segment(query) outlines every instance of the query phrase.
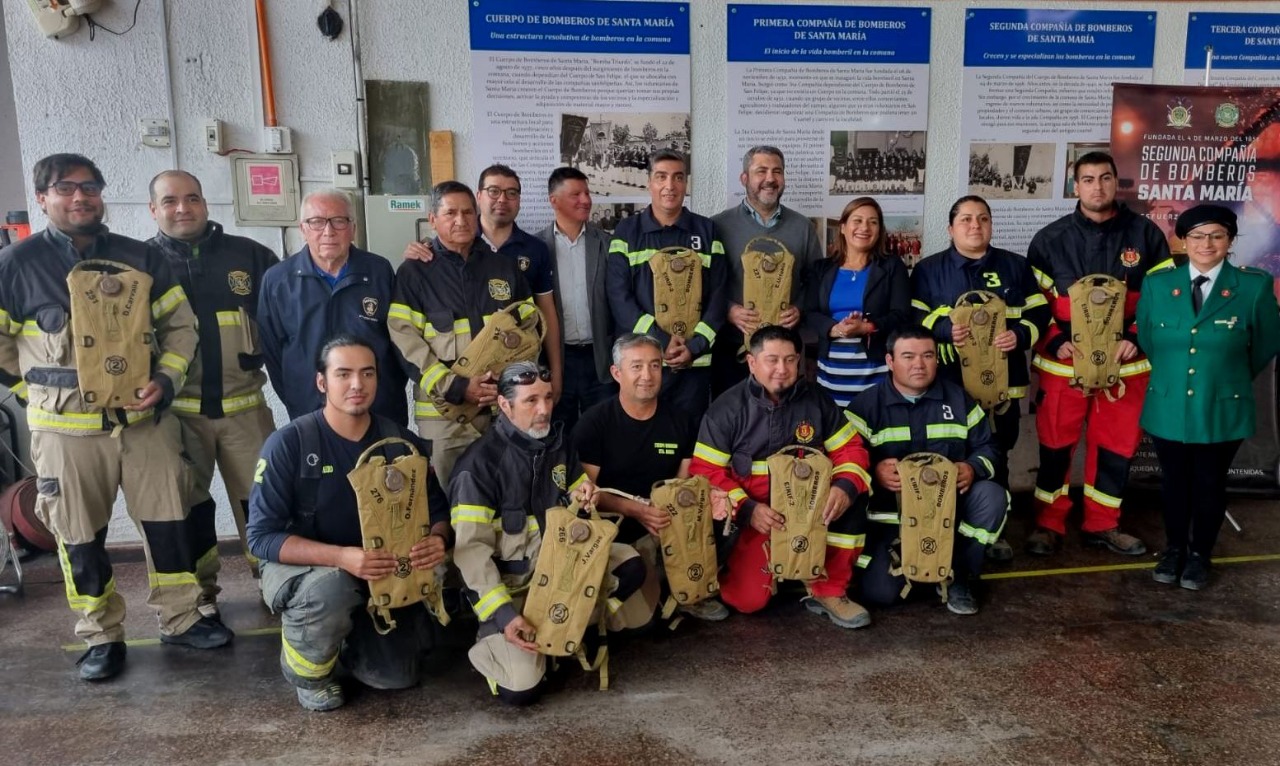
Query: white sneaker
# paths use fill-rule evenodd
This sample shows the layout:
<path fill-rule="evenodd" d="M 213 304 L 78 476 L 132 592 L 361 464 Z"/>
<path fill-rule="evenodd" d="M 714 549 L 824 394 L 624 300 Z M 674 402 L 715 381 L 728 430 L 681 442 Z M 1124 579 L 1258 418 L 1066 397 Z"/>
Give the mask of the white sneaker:
<path fill-rule="evenodd" d="M 718 599 L 710 598 L 693 604 L 678 606 L 677 612 L 699 620 L 715 622 L 725 620 L 729 615 L 729 610 Z"/>

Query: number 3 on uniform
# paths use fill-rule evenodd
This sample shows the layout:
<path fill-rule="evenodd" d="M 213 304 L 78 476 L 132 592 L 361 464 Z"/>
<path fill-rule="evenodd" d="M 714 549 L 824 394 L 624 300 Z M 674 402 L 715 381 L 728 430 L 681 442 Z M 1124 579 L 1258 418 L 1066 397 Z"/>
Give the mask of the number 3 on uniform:
<path fill-rule="evenodd" d="M 986 286 L 993 288 L 1002 286 L 999 273 L 995 272 L 983 272 L 982 275 L 986 282 Z"/>
<path fill-rule="evenodd" d="M 690 248 L 694 250 L 700 251 L 702 247 L 701 236 L 695 235 L 690 237 Z"/>
<path fill-rule="evenodd" d="M 942 415 L 944 420 L 949 421 L 954 421 L 954 416 L 953 411 L 950 405 L 944 404 L 943 403 L 942 408 Z"/>

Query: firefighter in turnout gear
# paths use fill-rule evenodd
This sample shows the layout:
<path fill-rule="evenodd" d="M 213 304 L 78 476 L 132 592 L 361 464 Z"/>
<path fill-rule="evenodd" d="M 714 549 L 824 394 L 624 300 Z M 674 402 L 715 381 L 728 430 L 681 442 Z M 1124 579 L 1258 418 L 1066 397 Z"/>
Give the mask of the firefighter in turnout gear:
<path fill-rule="evenodd" d="M 178 278 L 199 321 L 199 350 L 171 407 L 181 422 L 184 448 L 193 463 L 193 480 L 190 517 L 200 558 L 198 574 L 202 590 L 201 613 L 216 615 L 217 575 L 221 564 L 216 551 L 216 504 L 210 494 L 215 465 L 220 471 L 236 527 L 255 577 L 258 561 L 248 551 L 245 526 L 257 455 L 275 426 L 262 390 L 267 381 L 258 340 L 256 319 L 259 287 L 266 270 L 279 261 L 274 252 L 253 240 L 226 234 L 218 223 L 209 221 L 200 181 L 188 172 L 173 170 L 159 173 L 150 183 L 150 209 L 160 231 L 149 242 L 166 255 L 173 274 Z"/>
<path fill-rule="evenodd" d="M 164 412 L 181 387 L 198 343 L 196 320 L 181 286 L 175 282 L 162 254 L 147 244 L 110 233 L 102 226 L 104 177 L 91 160 L 80 155 L 56 154 L 37 161 L 33 174 L 37 200 L 50 221 L 45 231 L 4 250 L 0 258 L 0 381 L 26 402 L 38 488 L 37 514 L 57 538 L 69 605 L 80 616 L 75 633 L 90 646 L 80 662 L 80 678 L 93 681 L 115 677 L 124 667 L 124 599 L 118 594 L 105 544 L 114 498 L 122 488 L 129 514 L 142 532 L 149 576 L 149 604 L 157 611 L 162 642 L 210 649 L 228 643 L 234 635 L 216 619 L 203 616 L 197 608 L 201 592 L 196 573 L 199 556 L 187 514 L 192 469 L 182 452 L 179 423 Z M 107 376 L 136 374 L 112 348 L 122 348 L 140 331 L 154 347 L 146 382 L 130 403 L 106 407 L 93 390 L 105 371 L 82 365 L 82 358 L 105 358 Z M 76 280 L 78 295 L 71 295 L 69 279 L 76 267 L 90 261 L 111 263 L 91 284 Z M 72 326 L 102 328 L 96 335 L 76 335 Z M 127 289 L 122 309 L 116 298 Z"/>
<path fill-rule="evenodd" d="M 1060 549 L 1071 504 L 1068 485 L 1073 455 L 1082 430 L 1085 434 L 1083 541 L 1087 545 L 1102 547 L 1123 555 L 1142 555 L 1147 549 L 1141 540 L 1120 530 L 1120 508 L 1132 458 L 1142 436 L 1139 422 L 1150 374 L 1150 364 L 1136 345 L 1136 307 L 1145 274 L 1173 266 L 1165 236 L 1154 223 L 1115 201 L 1117 184 L 1115 163 L 1108 154 L 1093 151 L 1080 157 L 1073 169 L 1079 201 L 1075 211 L 1040 230 L 1031 241 L 1027 259 L 1052 308 L 1053 321 L 1035 351 L 1032 364 L 1040 373 L 1036 409 L 1040 459 L 1034 494 L 1037 527 L 1027 540 L 1028 553 L 1047 556 Z M 1073 341 L 1072 313 L 1071 286 L 1090 275 L 1110 275 L 1124 284 L 1123 335 L 1114 343 L 1113 359 L 1119 363 L 1119 382 L 1113 387 L 1086 392 L 1073 386 L 1078 351 Z"/>

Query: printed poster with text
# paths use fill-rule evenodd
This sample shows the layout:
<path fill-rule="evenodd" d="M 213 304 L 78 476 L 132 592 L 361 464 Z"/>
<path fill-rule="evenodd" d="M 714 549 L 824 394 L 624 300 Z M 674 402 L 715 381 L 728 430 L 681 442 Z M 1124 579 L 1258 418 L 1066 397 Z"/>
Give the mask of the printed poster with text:
<path fill-rule="evenodd" d="M 1275 86 L 1280 79 L 1280 14 L 1234 13 L 1212 13 L 1194 12 L 1189 15 L 1185 57 L 1184 85 L 1205 85 L 1206 48 L 1213 49 L 1208 86 L 1230 85 L 1263 87 Z"/>
<path fill-rule="evenodd" d="M 471 0 L 470 9 L 474 127 L 473 157 L 477 170 L 493 163 L 506 163 L 520 174 L 524 191 L 519 223 L 526 231 L 536 231 L 553 219 L 545 193 L 547 177 L 554 168 L 570 164 L 588 175 L 593 196 L 593 221 L 611 230 L 619 219 L 643 209 L 648 203 L 646 162 L 649 154 L 663 147 L 690 152 L 690 32 L 688 3 L 545 0 Z"/>
<path fill-rule="evenodd" d="M 1075 191 L 1070 166 L 1081 154 L 1109 148 L 1113 82 L 1151 83 L 1157 14 L 1144 11 L 1076 11 L 971 9 L 966 15 L 959 194 L 978 194 L 989 201 L 993 210 L 994 244 L 1023 254 L 1036 231 L 1075 208 Z"/>
<path fill-rule="evenodd" d="M 729 139 L 728 204 L 739 204 L 744 195 L 739 178 L 743 153 L 756 144 L 774 145 L 785 153 L 788 185 L 782 202 L 817 221 L 830 242 L 843 206 L 856 196 L 874 196 L 885 210 L 885 227 L 896 252 L 909 260 L 920 255 L 927 139 L 931 10 L 924 8 L 733 4 L 728 6 L 727 77 Z"/>

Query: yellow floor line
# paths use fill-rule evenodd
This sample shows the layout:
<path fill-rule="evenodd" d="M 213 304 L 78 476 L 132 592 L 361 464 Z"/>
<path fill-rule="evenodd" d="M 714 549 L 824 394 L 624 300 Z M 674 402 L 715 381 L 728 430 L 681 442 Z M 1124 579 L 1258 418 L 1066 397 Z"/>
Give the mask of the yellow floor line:
<path fill-rule="evenodd" d="M 1155 568 L 1156 562 L 1145 562 L 1141 563 L 1120 564 L 1067 568 L 990 573 L 982 575 L 981 580 L 997 580 L 1052 576 L 1065 576 L 1069 575 Z M 1211 559 L 1214 565 L 1259 562 L 1280 561 L 1280 554 L 1262 554 L 1256 555 L 1226 557 Z M 280 627 L 267 627 L 261 628 L 236 630 L 237 637 L 274 636 L 280 634 Z M 156 638 L 126 640 L 126 645 L 131 647 L 154 646 L 162 643 Z M 84 651 L 84 644 L 63 644 L 62 649 L 68 652 Z"/>
<path fill-rule="evenodd" d="M 988 573 L 981 576 L 981 580 L 995 580 L 1050 576 L 1056 576 L 1141 569 L 1153 569 L 1156 565 L 1155 561 L 1140 563 L 1120 564 L 1067 568 Z M 1214 565 L 1256 562 L 1275 561 L 1280 560 L 1280 554 L 1263 554 L 1246 556 L 1224 557 L 1212 559 Z"/>

